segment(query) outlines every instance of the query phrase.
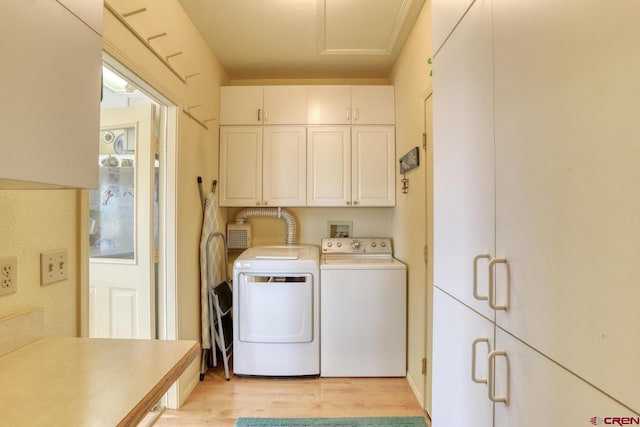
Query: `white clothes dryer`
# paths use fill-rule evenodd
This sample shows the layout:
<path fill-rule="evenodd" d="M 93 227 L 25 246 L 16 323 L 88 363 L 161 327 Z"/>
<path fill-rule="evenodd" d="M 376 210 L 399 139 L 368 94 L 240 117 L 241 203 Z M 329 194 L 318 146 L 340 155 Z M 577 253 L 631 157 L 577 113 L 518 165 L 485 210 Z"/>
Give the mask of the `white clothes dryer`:
<path fill-rule="evenodd" d="M 319 249 L 314 246 L 259 246 L 247 249 L 234 261 L 233 326 L 233 370 L 236 375 L 276 376 L 319 376 Z"/>
<path fill-rule="evenodd" d="M 324 238 L 321 243 L 322 252 L 320 269 L 321 279 L 321 377 L 406 377 L 406 332 L 407 316 L 406 265 L 392 257 L 391 238 Z"/>

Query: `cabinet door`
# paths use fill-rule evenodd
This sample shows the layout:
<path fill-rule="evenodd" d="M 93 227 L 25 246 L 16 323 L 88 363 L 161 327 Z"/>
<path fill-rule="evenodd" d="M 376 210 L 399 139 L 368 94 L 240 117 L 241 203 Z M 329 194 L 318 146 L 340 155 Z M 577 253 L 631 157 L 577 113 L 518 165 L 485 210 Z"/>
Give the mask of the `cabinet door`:
<path fill-rule="evenodd" d="M 454 29 L 457 24 L 462 18 L 464 14 L 473 2 L 473 0 L 432 0 L 431 4 L 432 14 L 432 41 L 433 51 L 437 53 L 449 35 Z"/>
<path fill-rule="evenodd" d="M 307 112 L 308 116 L 307 121 L 308 124 L 351 124 L 351 111 L 350 86 L 338 85 L 319 85 L 317 86 L 308 86 L 308 107 Z"/>
<path fill-rule="evenodd" d="M 263 204 L 271 206 L 306 206 L 306 128 L 302 126 L 268 126 L 263 129 Z"/>
<path fill-rule="evenodd" d="M 309 126 L 307 130 L 307 206 L 351 206 L 351 163 L 350 126 Z"/>
<path fill-rule="evenodd" d="M 102 34 L 103 22 L 103 0 L 56 0 L 62 4 L 80 19 L 93 29 L 99 34 Z"/>
<path fill-rule="evenodd" d="M 220 125 L 249 125 L 262 124 L 264 114 L 263 107 L 263 86 L 224 86 L 220 88 Z"/>
<path fill-rule="evenodd" d="M 525 0 L 516 3 L 506 0 L 494 0 L 495 79 L 497 206 L 497 255 L 510 258 L 512 310 L 497 316 L 499 325 L 621 402 L 640 412 L 640 346 L 638 342 L 640 323 L 639 301 L 640 253 L 640 176 L 638 143 L 640 108 L 640 56 L 636 54 L 640 31 L 636 18 L 640 13 L 640 3 L 634 0 L 619 0 L 613 8 L 609 3 L 579 1 Z M 594 62 L 592 52 L 602 52 L 603 56 Z"/>
<path fill-rule="evenodd" d="M 354 126 L 352 130 L 351 147 L 351 162 L 352 202 L 354 206 L 395 206 L 395 134 L 393 126 Z"/>
<path fill-rule="evenodd" d="M 96 188 L 98 176 L 98 139 L 99 134 L 102 38 L 55 1 L 1 1 L 0 14 L 3 18 L 0 33 L 2 60 L 2 76 L 0 80 L 2 131 L 0 166 L 0 188 L 12 187 L 19 181 L 69 187 Z"/>
<path fill-rule="evenodd" d="M 264 124 L 274 125 L 283 124 L 306 124 L 307 116 L 307 87 L 303 85 L 294 86 L 264 86 Z"/>
<path fill-rule="evenodd" d="M 260 205 L 262 201 L 262 127 L 220 127 L 220 179 L 219 185 L 221 206 L 253 206 Z"/>
<path fill-rule="evenodd" d="M 496 349 L 506 351 L 509 362 L 510 389 L 509 404 L 495 403 L 495 427 L 581 426 L 604 424 L 623 425 L 612 420 L 616 418 L 629 417 L 635 420 L 640 420 L 639 416 L 621 405 L 572 373 L 498 328 L 496 332 Z M 497 357 L 495 372 L 497 394 L 502 394 L 506 386 L 506 364 L 502 357 Z"/>
<path fill-rule="evenodd" d="M 395 124 L 395 111 L 394 86 L 372 85 L 364 85 L 362 86 L 351 86 L 351 95 L 352 123 L 360 125 L 375 124 Z"/>
<path fill-rule="evenodd" d="M 433 303 L 433 374 L 432 415 L 433 427 L 466 426 L 493 427 L 493 404 L 488 398 L 487 384 L 472 381 L 472 370 L 475 369 L 475 377 L 480 380 L 488 378 L 487 362 L 488 350 L 493 349 L 494 337 L 494 324 L 434 286 Z M 473 357 L 473 341 L 478 338 L 487 340 L 476 345 L 475 361 Z"/>
<path fill-rule="evenodd" d="M 494 314 L 485 300 L 478 300 L 473 297 L 474 258 L 478 255 L 494 256 L 495 239 L 494 212 L 494 161 L 491 32 L 491 10 L 489 1 L 481 0 L 476 2 L 434 60 L 433 84 L 434 94 L 434 283 L 489 318 L 493 318 Z M 477 262 L 478 272 L 478 295 L 488 296 L 487 281 L 487 258 L 482 258 Z"/>

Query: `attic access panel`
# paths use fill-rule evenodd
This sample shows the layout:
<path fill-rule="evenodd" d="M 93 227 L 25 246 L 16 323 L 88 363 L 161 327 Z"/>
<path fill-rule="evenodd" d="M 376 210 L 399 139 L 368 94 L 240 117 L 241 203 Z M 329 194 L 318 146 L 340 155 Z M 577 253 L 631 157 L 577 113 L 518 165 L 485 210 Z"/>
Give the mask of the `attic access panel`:
<path fill-rule="evenodd" d="M 388 54 L 392 52 L 409 11 L 412 0 L 321 0 L 320 5 L 320 50 L 322 54 Z"/>

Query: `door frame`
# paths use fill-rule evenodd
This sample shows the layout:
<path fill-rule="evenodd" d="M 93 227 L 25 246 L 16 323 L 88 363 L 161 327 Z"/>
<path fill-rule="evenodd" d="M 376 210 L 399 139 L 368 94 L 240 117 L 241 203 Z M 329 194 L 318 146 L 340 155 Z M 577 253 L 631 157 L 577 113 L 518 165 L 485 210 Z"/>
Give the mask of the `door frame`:
<path fill-rule="evenodd" d="M 426 287 L 425 314 L 425 331 L 426 335 L 425 340 L 426 372 L 424 386 L 424 400 L 422 403 L 423 407 L 431 419 L 432 413 L 432 371 L 433 311 L 433 231 L 433 154 L 433 91 L 430 86 L 423 95 L 423 110 L 425 141 L 424 139 L 425 151 L 425 181 L 426 243 L 427 247 L 426 262 L 426 272 L 425 283 Z M 428 109 L 428 103 L 432 105 Z"/>
<path fill-rule="evenodd" d="M 160 165 L 159 184 L 159 235 L 157 307 L 157 315 L 158 321 L 156 333 L 159 339 L 170 340 L 178 340 L 177 267 L 177 157 L 178 120 L 179 110 L 177 105 L 159 92 L 116 59 L 103 51 L 103 62 L 123 76 L 160 105 L 161 119 L 164 122 L 159 137 Z M 78 195 L 79 223 L 79 277 L 80 285 L 79 336 L 89 337 L 89 270 L 90 266 L 89 247 L 89 190 L 79 190 Z M 178 384 L 171 386 L 167 394 L 167 407 L 177 408 L 179 400 Z"/>

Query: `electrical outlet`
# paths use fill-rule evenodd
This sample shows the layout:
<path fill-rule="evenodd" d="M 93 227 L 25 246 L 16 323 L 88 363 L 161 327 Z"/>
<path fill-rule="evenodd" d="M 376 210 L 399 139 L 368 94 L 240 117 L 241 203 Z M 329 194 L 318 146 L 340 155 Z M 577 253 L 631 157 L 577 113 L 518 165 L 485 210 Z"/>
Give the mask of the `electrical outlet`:
<path fill-rule="evenodd" d="M 68 251 L 63 249 L 64 250 L 50 251 L 41 253 L 41 285 L 46 285 L 68 279 Z"/>
<path fill-rule="evenodd" d="M 0 295 L 4 295 L 14 293 L 17 291 L 17 261 L 16 257 L 8 257 L 0 259 Z"/>

